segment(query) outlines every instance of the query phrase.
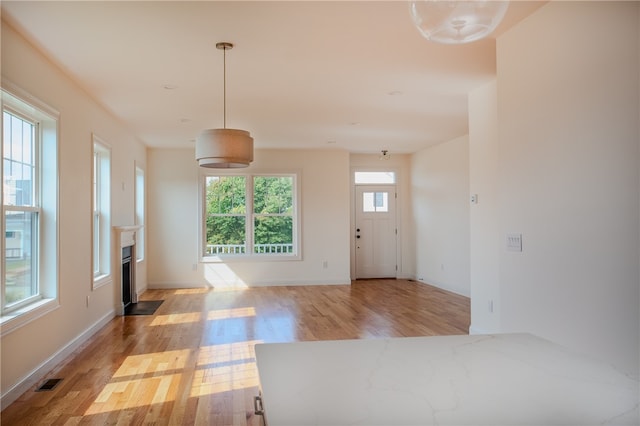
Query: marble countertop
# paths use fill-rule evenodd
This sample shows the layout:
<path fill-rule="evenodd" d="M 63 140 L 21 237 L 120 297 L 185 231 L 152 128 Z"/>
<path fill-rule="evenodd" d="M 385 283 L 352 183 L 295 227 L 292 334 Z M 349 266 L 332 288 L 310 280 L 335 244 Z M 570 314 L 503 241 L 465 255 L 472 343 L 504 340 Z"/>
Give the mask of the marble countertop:
<path fill-rule="evenodd" d="M 492 335 L 450 336 L 264 344 L 256 345 L 256 357 L 267 426 L 294 425 L 517 425 L 639 425 L 639 381 L 622 374 L 609 365 L 589 359 L 550 342 L 527 334 L 499 334 Z"/>

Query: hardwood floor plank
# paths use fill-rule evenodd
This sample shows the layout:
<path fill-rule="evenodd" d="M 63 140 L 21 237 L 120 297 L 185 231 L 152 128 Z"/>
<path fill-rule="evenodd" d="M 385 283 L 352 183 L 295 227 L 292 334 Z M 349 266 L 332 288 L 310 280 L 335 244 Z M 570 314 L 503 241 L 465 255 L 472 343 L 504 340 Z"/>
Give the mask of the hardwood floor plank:
<path fill-rule="evenodd" d="M 258 376 L 255 361 L 255 345 L 259 343 L 467 334 L 470 320 L 470 299 L 423 284 L 404 280 L 357 280 L 350 286 L 291 286 L 243 289 L 204 289 L 148 290 L 141 300 L 165 300 L 153 316 L 116 317 L 46 376 L 64 378 L 59 386 L 48 392 L 27 392 L 2 412 L 0 419 L 3 425 L 217 425 L 262 426 L 262 418 L 254 414 L 253 401 L 258 392 Z"/>

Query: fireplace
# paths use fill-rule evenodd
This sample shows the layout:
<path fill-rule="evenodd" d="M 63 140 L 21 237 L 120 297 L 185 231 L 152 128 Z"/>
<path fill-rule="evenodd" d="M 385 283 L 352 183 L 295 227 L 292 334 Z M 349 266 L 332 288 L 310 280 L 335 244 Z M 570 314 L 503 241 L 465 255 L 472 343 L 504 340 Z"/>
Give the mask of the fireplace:
<path fill-rule="evenodd" d="M 136 263 L 135 248 L 136 233 L 140 228 L 140 226 L 117 226 L 113 228 L 115 236 L 115 243 L 114 280 L 114 289 L 115 311 L 117 315 L 124 315 L 125 309 L 128 305 L 138 302 L 138 296 L 136 286 Z"/>
<path fill-rule="evenodd" d="M 132 302 L 132 284 L 134 280 L 132 278 L 133 269 L 132 264 L 132 253 L 135 246 L 128 246 L 122 248 L 122 270 L 121 268 L 122 276 L 121 282 L 122 284 L 122 300 L 125 310 Z"/>

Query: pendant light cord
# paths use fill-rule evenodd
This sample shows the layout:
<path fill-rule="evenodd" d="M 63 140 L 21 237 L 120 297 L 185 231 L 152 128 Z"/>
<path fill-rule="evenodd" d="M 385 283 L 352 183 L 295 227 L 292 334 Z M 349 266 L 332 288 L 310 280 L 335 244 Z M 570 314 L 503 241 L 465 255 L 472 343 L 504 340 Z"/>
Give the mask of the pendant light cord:
<path fill-rule="evenodd" d="M 216 44 L 216 48 L 223 50 L 223 128 L 227 129 L 226 128 L 226 50 L 233 48 L 233 44 L 228 42 L 220 42 Z"/>
<path fill-rule="evenodd" d="M 223 51 L 223 128 L 227 129 L 226 128 L 226 52 L 227 48 L 224 48 Z"/>

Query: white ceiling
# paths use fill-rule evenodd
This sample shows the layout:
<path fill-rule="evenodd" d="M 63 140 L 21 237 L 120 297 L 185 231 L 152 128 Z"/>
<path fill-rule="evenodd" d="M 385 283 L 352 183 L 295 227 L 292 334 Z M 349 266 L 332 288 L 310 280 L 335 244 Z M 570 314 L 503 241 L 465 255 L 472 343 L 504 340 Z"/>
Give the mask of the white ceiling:
<path fill-rule="evenodd" d="M 1 16 L 69 74 L 97 100 L 129 126 L 145 144 L 154 147 L 191 147 L 200 130 L 223 126 L 223 52 L 215 48 L 216 41 L 230 41 L 236 46 L 227 53 L 227 127 L 250 130 L 257 148 L 342 148 L 352 152 L 371 153 L 386 149 L 393 153 L 408 153 L 467 134 L 467 92 L 489 81 L 495 73 L 495 38 L 464 45 L 438 45 L 423 39 L 410 19 L 407 1 L 256 1 L 216 1 L 40 2 L 3 0 Z M 543 3 L 535 2 L 513 2 L 496 34 L 504 32 Z"/>

